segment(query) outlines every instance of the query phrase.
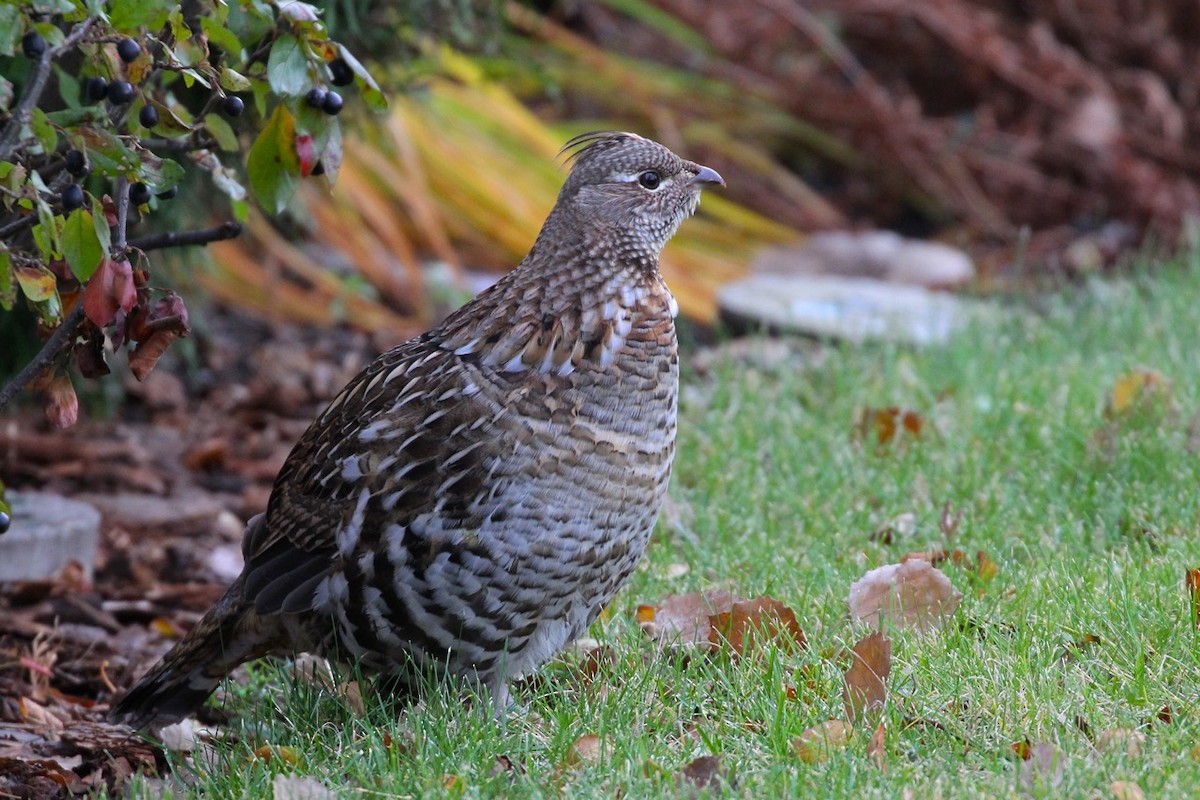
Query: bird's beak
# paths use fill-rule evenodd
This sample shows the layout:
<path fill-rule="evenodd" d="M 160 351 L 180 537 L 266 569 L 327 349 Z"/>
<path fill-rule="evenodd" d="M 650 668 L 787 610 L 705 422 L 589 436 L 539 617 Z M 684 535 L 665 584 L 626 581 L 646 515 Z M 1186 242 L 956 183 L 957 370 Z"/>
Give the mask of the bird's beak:
<path fill-rule="evenodd" d="M 725 182 L 721 175 L 714 170 L 704 166 L 699 166 L 699 170 L 695 176 L 689 181 L 689 185 L 715 185 L 726 186 Z"/>

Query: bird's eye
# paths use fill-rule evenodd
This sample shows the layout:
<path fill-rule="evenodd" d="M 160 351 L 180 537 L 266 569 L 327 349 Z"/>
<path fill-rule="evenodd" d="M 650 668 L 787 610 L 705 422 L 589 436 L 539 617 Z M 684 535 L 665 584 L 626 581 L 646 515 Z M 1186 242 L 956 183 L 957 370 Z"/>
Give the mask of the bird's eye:
<path fill-rule="evenodd" d="M 659 187 L 661 180 L 661 176 L 657 171 L 649 170 L 640 174 L 638 178 L 638 183 L 643 187 L 647 189 L 653 190 Z"/>

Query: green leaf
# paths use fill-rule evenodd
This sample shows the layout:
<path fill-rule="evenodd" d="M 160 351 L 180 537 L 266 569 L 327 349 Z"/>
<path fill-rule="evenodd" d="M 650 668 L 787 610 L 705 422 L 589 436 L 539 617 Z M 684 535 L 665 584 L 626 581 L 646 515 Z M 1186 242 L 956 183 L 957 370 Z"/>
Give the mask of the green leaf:
<path fill-rule="evenodd" d="M 209 114 L 204 119 L 204 125 L 216 141 L 220 149 L 227 151 L 236 151 L 239 147 L 238 137 L 228 122 L 222 117 L 216 114 Z"/>
<path fill-rule="evenodd" d="M 47 118 L 46 113 L 40 108 L 35 107 L 32 112 L 30 123 L 32 131 L 43 151 L 48 154 L 53 153 L 57 146 L 57 131 Z"/>
<path fill-rule="evenodd" d="M 16 286 L 12 269 L 11 257 L 6 245 L 0 243 L 0 307 L 7 311 L 11 311 L 16 298 Z"/>
<path fill-rule="evenodd" d="M 13 56 L 16 51 L 16 46 L 21 36 L 21 16 L 20 7 L 16 5 L 2 5 L 0 9 L 0 55 L 7 56 Z"/>
<path fill-rule="evenodd" d="M 267 73 L 268 80 L 273 90 L 278 94 L 286 96 L 296 96 L 302 94 L 310 83 L 308 64 L 303 45 L 299 39 L 289 34 L 284 34 L 277 39 L 272 46 L 268 60 Z"/>
<path fill-rule="evenodd" d="M 232 92 L 238 92 L 248 90 L 251 85 L 250 80 L 235 70 L 222 66 L 220 71 L 219 84 L 226 90 Z"/>
<path fill-rule="evenodd" d="M 147 2 L 143 0 L 112 0 L 107 4 L 109 21 L 113 28 L 123 33 L 130 34 L 140 33 L 143 28 L 158 30 L 166 23 L 169 6 L 159 2 Z"/>
<path fill-rule="evenodd" d="M 356 77 L 358 84 L 369 107 L 376 111 L 385 110 L 388 106 L 387 100 L 378 84 L 362 64 L 353 55 L 347 48 L 338 44 L 337 49 L 340 56 L 350 67 Z"/>
<path fill-rule="evenodd" d="M 215 45 L 221 48 L 228 58 L 238 62 L 242 62 L 243 50 L 242 43 L 234 33 L 227 27 L 206 14 L 201 20 L 201 26 L 209 41 L 210 45 Z"/>
<path fill-rule="evenodd" d="M 60 96 L 68 109 L 78 110 L 80 106 L 81 89 L 79 80 L 71 73 L 61 68 L 57 63 L 53 67 L 58 83 Z"/>
<path fill-rule="evenodd" d="M 72 271 L 81 283 L 86 282 L 95 271 L 104 254 L 104 248 L 98 236 L 92 213 L 84 209 L 78 209 L 67 216 L 63 226 L 62 236 L 63 254 Z"/>
<path fill-rule="evenodd" d="M 285 106 L 281 104 L 276 106 L 273 114 L 254 142 L 248 155 L 247 170 L 251 189 L 262 206 L 272 213 L 281 213 L 294 193 L 299 179 L 299 162 L 295 150 L 295 119 Z"/>
<path fill-rule="evenodd" d="M 127 146 L 122 139 L 111 132 L 100 127 L 82 126 L 77 131 L 83 145 L 87 150 L 94 172 L 107 177 L 114 177 L 131 172 L 139 167 L 140 161 L 136 152 Z"/>
<path fill-rule="evenodd" d="M 148 151 L 144 151 L 138 174 L 139 179 L 146 184 L 155 193 L 165 191 L 178 184 L 184 178 L 184 169 L 179 163 L 171 159 L 161 159 Z"/>
<path fill-rule="evenodd" d="M 100 243 L 102 253 L 107 253 L 111 247 L 111 231 L 103 207 L 101 200 L 93 196 L 91 198 L 91 213 L 94 227 L 97 239 Z"/>
<path fill-rule="evenodd" d="M 148 98 L 148 104 L 158 111 L 159 121 L 153 130 L 157 133 L 170 137 L 181 136 L 191 132 L 193 128 L 191 124 L 177 114 L 175 109 L 153 98 Z M 179 111 L 186 114 L 180 106 Z"/>

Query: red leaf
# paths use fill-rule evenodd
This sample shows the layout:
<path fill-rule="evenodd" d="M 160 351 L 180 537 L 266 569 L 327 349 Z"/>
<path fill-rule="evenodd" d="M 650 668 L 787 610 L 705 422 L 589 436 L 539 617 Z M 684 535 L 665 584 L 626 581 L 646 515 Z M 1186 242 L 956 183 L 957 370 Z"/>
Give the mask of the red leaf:
<path fill-rule="evenodd" d="M 134 284 L 132 268 L 128 260 L 114 261 L 105 257 L 84 290 L 83 301 L 85 314 L 97 327 L 104 327 L 114 321 L 118 309 L 129 312 L 136 303 L 136 289 Z"/>
<path fill-rule="evenodd" d="M 295 138 L 295 145 L 296 151 L 299 161 L 301 176 L 306 178 L 310 176 L 317 160 L 315 150 L 315 145 L 313 136 L 308 133 L 298 133 Z"/>

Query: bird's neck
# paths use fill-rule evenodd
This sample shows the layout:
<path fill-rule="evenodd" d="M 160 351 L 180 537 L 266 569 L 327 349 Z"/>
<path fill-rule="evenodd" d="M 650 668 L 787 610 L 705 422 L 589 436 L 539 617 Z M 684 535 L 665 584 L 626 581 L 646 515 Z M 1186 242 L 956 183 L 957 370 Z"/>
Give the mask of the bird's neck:
<path fill-rule="evenodd" d="M 529 254 L 518 267 L 449 318 L 438 329 L 445 347 L 463 356 L 473 355 L 494 368 L 514 372 L 529 370 L 567 374 L 585 365 L 608 366 L 635 325 L 651 318 L 669 322 L 678 308 L 658 270 L 658 251 L 650 251 L 629 241 L 609 240 L 602 234 L 581 237 L 579 228 L 565 235 L 551 224 L 570 221 L 552 214 Z"/>

